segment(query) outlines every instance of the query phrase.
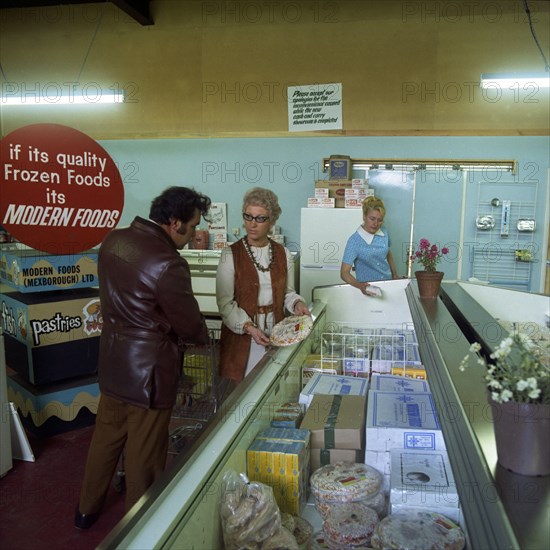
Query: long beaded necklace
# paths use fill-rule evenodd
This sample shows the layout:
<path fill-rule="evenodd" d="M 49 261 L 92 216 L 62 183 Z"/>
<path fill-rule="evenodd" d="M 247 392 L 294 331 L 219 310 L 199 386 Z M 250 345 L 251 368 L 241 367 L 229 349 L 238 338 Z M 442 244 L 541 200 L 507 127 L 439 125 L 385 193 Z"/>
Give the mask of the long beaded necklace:
<path fill-rule="evenodd" d="M 242 238 L 245 249 L 247 253 L 254 265 L 258 270 L 262 272 L 266 272 L 270 271 L 274 261 L 274 259 L 271 240 L 268 237 L 268 252 L 269 262 L 267 267 L 262 266 L 256 259 L 253 253 L 249 244 L 246 236 Z"/>

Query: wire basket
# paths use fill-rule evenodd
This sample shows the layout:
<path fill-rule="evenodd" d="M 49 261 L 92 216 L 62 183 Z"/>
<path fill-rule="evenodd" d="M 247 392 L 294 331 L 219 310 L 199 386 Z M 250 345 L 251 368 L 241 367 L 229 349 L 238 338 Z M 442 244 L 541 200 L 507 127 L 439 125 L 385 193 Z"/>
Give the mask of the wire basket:
<path fill-rule="evenodd" d="M 172 418 L 188 418 L 206 421 L 216 412 L 219 404 L 219 381 L 218 372 L 220 329 L 209 329 L 209 341 L 207 345 L 201 346 L 189 346 L 185 353 L 180 381 L 172 414 Z"/>
<path fill-rule="evenodd" d="M 412 323 L 407 323 L 388 325 L 371 325 L 348 323 L 327 323 L 321 335 L 320 348 L 321 354 L 321 364 L 324 368 L 330 366 L 340 374 L 368 378 L 372 372 L 384 374 L 396 374 L 407 375 L 407 369 L 422 369 L 417 339 Z"/>

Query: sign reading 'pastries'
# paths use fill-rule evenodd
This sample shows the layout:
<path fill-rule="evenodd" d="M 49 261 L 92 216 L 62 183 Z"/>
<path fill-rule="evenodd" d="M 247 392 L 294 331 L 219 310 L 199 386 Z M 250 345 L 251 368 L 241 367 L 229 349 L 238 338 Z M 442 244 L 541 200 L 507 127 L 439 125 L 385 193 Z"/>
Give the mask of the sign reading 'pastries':
<path fill-rule="evenodd" d="M 53 254 L 71 254 L 90 249 L 102 241 L 105 235 L 116 226 L 120 219 L 124 202 L 124 188 L 118 168 L 107 152 L 95 141 L 85 134 L 72 128 L 56 124 L 34 124 L 17 129 L 3 138 L 0 143 L 1 176 L 0 181 L 0 224 L 19 241 L 35 249 Z"/>

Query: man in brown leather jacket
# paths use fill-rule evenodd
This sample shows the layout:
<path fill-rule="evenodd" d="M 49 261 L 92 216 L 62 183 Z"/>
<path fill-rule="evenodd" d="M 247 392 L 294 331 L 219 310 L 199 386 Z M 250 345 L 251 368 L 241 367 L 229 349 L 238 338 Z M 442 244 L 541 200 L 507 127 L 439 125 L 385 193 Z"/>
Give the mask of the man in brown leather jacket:
<path fill-rule="evenodd" d="M 109 233 L 100 247 L 98 269 L 103 325 L 100 341 L 99 368 L 100 397 L 95 428 L 89 451 L 80 499 L 75 516 L 75 527 L 87 530 L 96 520 L 101 510 L 121 453 L 125 449 L 126 510 L 130 509 L 164 470 L 168 445 L 168 428 L 182 366 L 184 343 L 207 344 L 207 328 L 192 290 L 188 263 L 178 253 L 193 237 L 197 225 L 210 206 L 210 199 L 194 190 L 182 187 L 170 187 L 153 200 L 148 220 L 137 216 L 129 227 L 116 229 Z"/>

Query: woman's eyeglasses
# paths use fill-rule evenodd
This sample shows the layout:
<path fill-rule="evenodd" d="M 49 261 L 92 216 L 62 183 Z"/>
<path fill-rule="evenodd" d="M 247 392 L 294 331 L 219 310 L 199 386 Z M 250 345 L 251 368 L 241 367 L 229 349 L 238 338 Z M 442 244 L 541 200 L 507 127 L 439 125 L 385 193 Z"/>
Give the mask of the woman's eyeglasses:
<path fill-rule="evenodd" d="M 245 213 L 242 214 L 244 220 L 249 222 L 254 221 L 261 224 L 266 222 L 269 220 L 269 216 L 263 216 L 261 215 L 257 216 L 253 216 L 249 214 Z"/>

